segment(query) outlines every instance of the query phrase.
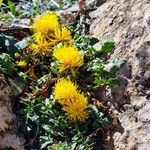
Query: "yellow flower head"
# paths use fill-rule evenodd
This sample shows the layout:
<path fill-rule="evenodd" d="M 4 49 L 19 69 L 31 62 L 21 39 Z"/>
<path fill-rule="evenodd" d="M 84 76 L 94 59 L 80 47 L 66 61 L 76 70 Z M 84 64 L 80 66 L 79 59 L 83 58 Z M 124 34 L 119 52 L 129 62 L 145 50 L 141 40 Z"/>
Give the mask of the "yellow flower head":
<path fill-rule="evenodd" d="M 18 62 L 17 61 L 17 66 L 21 68 L 26 68 L 27 64 L 27 62 L 23 60 Z"/>
<path fill-rule="evenodd" d="M 30 44 L 29 47 L 32 52 L 33 55 L 41 56 L 45 56 L 45 55 L 50 53 L 50 47 L 53 45 L 48 41 L 46 40 L 45 36 L 40 33 L 35 33 L 33 37 L 33 43 Z"/>
<path fill-rule="evenodd" d="M 53 56 L 58 60 L 59 66 L 60 71 L 65 71 L 63 70 L 69 69 L 73 70 L 77 68 L 82 66 L 83 64 L 83 59 L 77 48 L 78 47 L 72 46 L 66 46 L 66 45 L 59 48 L 56 48 L 54 51 Z"/>
<path fill-rule="evenodd" d="M 65 27 L 60 27 L 56 28 L 53 35 L 52 34 L 53 40 L 53 41 L 58 42 L 56 43 L 64 41 L 67 42 L 72 42 L 73 40 L 71 34 L 71 32 Z"/>
<path fill-rule="evenodd" d="M 34 32 L 42 32 L 40 33 L 46 34 L 51 31 L 54 31 L 56 27 L 60 26 L 59 25 L 58 16 L 55 14 L 51 12 L 47 12 L 45 13 L 37 18 L 36 17 L 35 21 L 31 27 L 32 28 Z"/>
<path fill-rule="evenodd" d="M 62 79 L 56 83 L 54 90 L 54 97 L 60 104 L 64 104 L 67 103 L 67 100 L 75 97 L 76 96 L 78 91 L 77 90 L 77 85 L 70 81 L 71 80 Z"/>
<path fill-rule="evenodd" d="M 88 102 L 86 97 L 84 95 L 79 93 L 80 94 L 77 94 L 75 98 L 72 99 L 67 101 L 67 103 L 63 108 L 63 109 L 66 113 L 67 118 L 73 122 L 78 122 L 76 121 L 82 122 L 86 121 L 84 120 L 88 118 L 89 114 L 88 109 L 87 111 L 88 106 Z"/>

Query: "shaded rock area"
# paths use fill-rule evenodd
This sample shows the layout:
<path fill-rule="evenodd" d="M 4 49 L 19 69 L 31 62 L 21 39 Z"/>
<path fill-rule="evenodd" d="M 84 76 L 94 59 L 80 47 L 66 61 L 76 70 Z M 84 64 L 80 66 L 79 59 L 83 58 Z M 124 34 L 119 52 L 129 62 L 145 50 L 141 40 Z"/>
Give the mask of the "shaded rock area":
<path fill-rule="evenodd" d="M 12 109 L 13 105 L 13 94 L 10 87 L 7 83 L 5 79 L 1 74 L 0 76 L 0 150 L 24 150 L 23 146 L 24 142 L 17 134 L 17 126 L 16 117 L 13 113 Z"/>
<path fill-rule="evenodd" d="M 122 66 L 117 75 L 120 79 L 119 88 L 111 90 L 112 98 L 107 98 L 105 99 L 118 117 L 119 125 L 112 132 L 112 140 L 106 147 L 107 150 L 150 150 L 150 85 L 150 1 L 146 0 L 110 0 L 101 5 L 97 10 L 90 12 L 90 16 L 92 19 L 92 23 L 90 27 L 90 34 L 102 41 L 105 40 L 109 40 L 114 41 L 116 46 L 115 50 L 110 59 L 123 58 L 126 60 L 126 64 Z"/>

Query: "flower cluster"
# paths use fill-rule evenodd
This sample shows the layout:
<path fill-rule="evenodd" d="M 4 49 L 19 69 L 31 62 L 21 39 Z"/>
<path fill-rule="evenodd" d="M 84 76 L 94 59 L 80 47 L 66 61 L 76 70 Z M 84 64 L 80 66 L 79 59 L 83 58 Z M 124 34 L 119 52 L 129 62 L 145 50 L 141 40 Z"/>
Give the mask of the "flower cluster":
<path fill-rule="evenodd" d="M 84 121 L 88 118 L 88 103 L 87 99 L 84 95 L 84 94 L 79 92 L 77 88 L 78 88 L 76 84 L 75 84 L 69 80 L 63 79 L 59 80 L 55 86 L 54 93 L 54 98 L 63 106 L 63 110 L 65 111 L 68 118 L 69 119 L 72 121 L 76 122 L 77 121 L 83 122 Z"/>
<path fill-rule="evenodd" d="M 32 42 L 31 42 L 29 47 L 33 55 L 34 56 L 43 57 L 50 54 L 51 51 L 53 47 L 57 45 L 57 44 L 61 42 L 65 42 L 72 43 L 73 39 L 72 38 L 71 33 L 69 29 L 61 25 L 59 22 L 58 16 L 55 13 L 51 12 L 47 12 L 42 15 L 37 17 L 34 22 L 31 28 L 34 33 Z"/>
<path fill-rule="evenodd" d="M 40 58 L 44 58 L 46 56 L 51 56 L 52 52 L 52 56 L 56 61 L 60 73 L 69 70 L 73 73 L 80 67 L 83 65 L 83 58 L 79 51 L 77 47 L 73 45 L 73 38 L 72 38 L 70 30 L 66 27 L 60 24 L 59 20 L 57 15 L 51 12 L 46 12 L 46 13 L 42 15 L 35 19 L 35 21 L 31 27 L 34 34 L 32 40 L 32 41 L 29 46 L 29 48 L 33 56 Z M 85 121 L 88 117 L 89 113 L 88 112 L 88 101 L 84 94 L 82 93 L 78 90 L 78 86 L 70 80 L 63 79 L 59 79 L 55 86 L 53 94 L 56 101 L 62 105 L 62 108 L 66 115 L 68 119 L 74 122 L 80 121 L 81 122 Z M 33 69 L 28 72 L 31 73 L 32 71 L 34 75 Z"/>

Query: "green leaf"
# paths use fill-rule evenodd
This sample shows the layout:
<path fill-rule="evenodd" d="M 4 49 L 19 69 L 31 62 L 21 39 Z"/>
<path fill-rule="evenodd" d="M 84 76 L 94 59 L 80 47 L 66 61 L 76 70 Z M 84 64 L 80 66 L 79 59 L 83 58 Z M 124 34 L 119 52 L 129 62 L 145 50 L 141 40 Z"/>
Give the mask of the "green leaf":
<path fill-rule="evenodd" d="M 64 142 L 64 143 L 59 142 L 58 144 L 54 144 L 47 149 L 50 150 L 69 150 L 70 148 L 71 147 L 67 144 L 69 143 Z"/>
<path fill-rule="evenodd" d="M 118 79 L 116 78 L 109 78 L 106 82 L 106 84 L 110 86 L 111 87 L 113 87 L 117 85 Z"/>
<path fill-rule="evenodd" d="M 99 77 L 100 78 L 96 78 L 94 82 L 96 85 L 101 86 L 105 85 L 106 83 L 106 79 L 103 79 Z"/>
<path fill-rule="evenodd" d="M 23 91 L 25 87 L 26 83 L 24 79 L 20 76 L 16 76 L 18 77 L 11 79 L 13 78 L 8 78 L 9 81 L 12 89 L 14 93 L 15 96 L 19 96 Z"/>
<path fill-rule="evenodd" d="M 12 1 L 8 1 L 8 6 L 12 14 L 15 16 L 17 15 L 17 11 L 16 10 L 15 5 Z"/>
<path fill-rule="evenodd" d="M 53 74 L 58 74 L 58 70 L 54 67 L 50 67 L 51 70 Z"/>
<path fill-rule="evenodd" d="M 3 2 L 3 0 L 0 0 L 0 6 Z"/>
<path fill-rule="evenodd" d="M 110 124 L 111 123 L 110 120 L 106 117 L 102 118 L 100 118 L 99 121 L 100 122 L 102 126 L 106 126 Z"/>
<path fill-rule="evenodd" d="M 114 42 L 108 41 L 104 43 L 103 44 L 100 51 L 105 54 L 111 53 L 113 51 L 114 47 Z"/>
<path fill-rule="evenodd" d="M 2 53 L 0 56 L 0 73 L 6 74 L 10 76 L 13 76 L 15 73 L 15 66 L 12 61 L 12 58 L 10 57 L 11 56 L 5 53 Z"/>
<path fill-rule="evenodd" d="M 114 69 L 120 68 L 121 65 L 125 63 L 125 60 L 123 59 L 114 59 L 116 60 L 111 60 L 107 65 L 106 63 L 104 70 L 108 72 L 112 71 Z"/>
<path fill-rule="evenodd" d="M 103 112 L 98 112 L 97 117 L 99 123 L 103 126 L 109 125 L 111 122 L 110 118 L 106 117 Z"/>
<path fill-rule="evenodd" d="M 39 116 L 35 115 L 33 115 L 30 119 L 34 122 L 36 122 L 39 118 Z"/>
<path fill-rule="evenodd" d="M 14 38 L 12 36 L 0 35 L 0 53 L 7 53 L 11 55 L 13 58 L 14 54 L 18 51 L 18 49 L 15 45 L 14 47 L 15 42 Z"/>
<path fill-rule="evenodd" d="M 29 37 L 27 37 L 22 40 L 14 44 L 16 45 L 13 45 L 19 49 L 23 49 L 27 47 L 29 42 L 31 38 Z"/>
<path fill-rule="evenodd" d="M 94 105 L 90 105 L 91 110 L 97 114 L 98 112 L 98 110 L 96 106 Z"/>

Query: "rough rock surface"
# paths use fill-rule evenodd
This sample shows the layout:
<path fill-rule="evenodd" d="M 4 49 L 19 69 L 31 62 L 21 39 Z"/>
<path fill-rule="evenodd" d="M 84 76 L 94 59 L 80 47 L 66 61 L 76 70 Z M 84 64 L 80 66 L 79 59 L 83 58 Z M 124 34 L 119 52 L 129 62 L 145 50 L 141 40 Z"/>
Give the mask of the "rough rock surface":
<path fill-rule="evenodd" d="M 7 149 L 16 150 L 24 150 L 23 146 L 24 142 L 23 141 L 17 134 L 16 129 L 17 129 L 15 123 L 16 125 L 15 119 L 16 121 L 15 115 L 14 115 L 12 110 L 13 98 L 13 94 L 10 87 L 6 82 L 3 76 L 1 74 L 0 77 L 0 150 L 9 150 Z"/>
<path fill-rule="evenodd" d="M 109 100 L 109 104 L 112 108 L 118 117 L 120 123 L 119 126 L 112 131 L 112 143 L 108 145 L 106 149 L 111 150 L 149 150 L 150 148 L 150 88 L 150 0 L 109 0 L 102 5 L 96 10 L 90 13 L 93 20 L 90 29 L 90 33 L 95 37 L 101 40 L 110 40 L 115 42 L 116 47 L 114 52 L 111 57 L 111 59 L 119 58 L 123 58 L 126 60 L 126 64 L 122 67 L 118 73 L 118 77 L 120 78 L 120 88 L 112 91 L 113 99 Z"/>

